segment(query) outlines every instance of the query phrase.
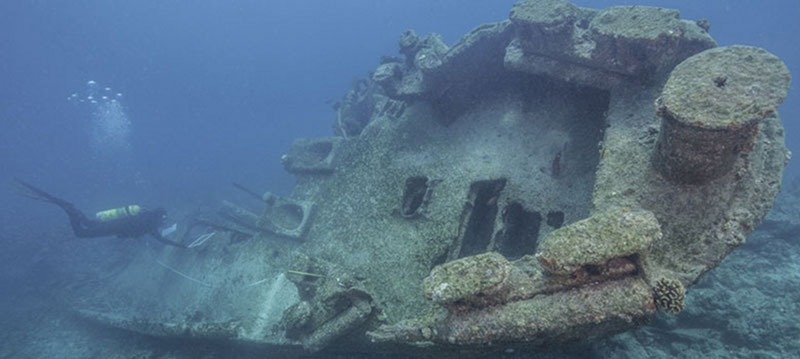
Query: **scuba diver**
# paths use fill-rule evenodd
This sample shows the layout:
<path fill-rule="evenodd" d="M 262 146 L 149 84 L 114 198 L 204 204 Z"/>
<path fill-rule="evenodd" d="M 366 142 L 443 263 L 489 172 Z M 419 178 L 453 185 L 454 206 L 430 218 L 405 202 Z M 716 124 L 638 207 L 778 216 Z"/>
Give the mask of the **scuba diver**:
<path fill-rule="evenodd" d="M 166 219 L 166 210 L 162 208 L 147 209 L 134 205 L 98 212 L 95 219 L 89 218 L 72 204 L 62 199 L 53 196 L 23 181 L 16 179 L 15 181 L 21 186 L 23 191 L 21 195 L 34 199 L 52 203 L 62 208 L 69 218 L 74 234 L 80 238 L 91 238 L 109 236 L 116 236 L 120 238 L 137 238 L 148 234 L 164 244 L 184 248 L 188 248 L 184 245 L 164 238 L 159 229 Z"/>

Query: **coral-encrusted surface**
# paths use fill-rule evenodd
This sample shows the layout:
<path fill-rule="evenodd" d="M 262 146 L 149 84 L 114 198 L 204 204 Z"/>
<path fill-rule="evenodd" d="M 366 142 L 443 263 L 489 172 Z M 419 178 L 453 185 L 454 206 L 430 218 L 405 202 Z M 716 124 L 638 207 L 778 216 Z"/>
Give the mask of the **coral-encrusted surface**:
<path fill-rule="evenodd" d="M 651 212 L 639 210 L 633 211 L 621 208 L 600 213 L 550 233 L 540 245 L 537 252 L 537 257 L 548 270 L 554 274 L 567 275 L 586 265 L 605 266 L 608 261 L 614 258 L 621 257 L 637 256 L 644 258 L 649 254 L 651 244 L 661 238 L 661 231 L 657 220 Z"/>
<path fill-rule="evenodd" d="M 779 58 L 763 49 L 747 46 L 729 46 L 729 47 L 710 49 L 688 59 L 677 66 L 664 86 L 662 98 L 664 112 L 684 124 L 696 124 L 711 129 L 723 130 L 740 127 L 763 118 L 775 111 L 785 98 L 791 82 L 791 76 L 787 67 Z"/>

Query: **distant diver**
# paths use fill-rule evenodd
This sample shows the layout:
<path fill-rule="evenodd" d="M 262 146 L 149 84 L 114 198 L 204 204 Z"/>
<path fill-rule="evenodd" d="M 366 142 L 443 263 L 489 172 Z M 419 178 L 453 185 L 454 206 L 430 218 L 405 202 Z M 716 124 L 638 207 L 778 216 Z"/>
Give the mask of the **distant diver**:
<path fill-rule="evenodd" d="M 89 218 L 72 204 L 62 199 L 55 197 L 32 185 L 23 181 L 16 179 L 22 190 L 20 194 L 33 199 L 52 203 L 62 208 L 68 216 L 74 233 L 78 238 L 92 238 L 110 236 L 115 236 L 119 238 L 136 238 L 146 235 L 150 235 L 164 244 L 184 248 L 188 248 L 184 245 L 164 238 L 159 229 L 164 223 L 166 219 L 166 210 L 162 208 L 148 209 L 134 205 L 98 212 L 95 219 Z"/>

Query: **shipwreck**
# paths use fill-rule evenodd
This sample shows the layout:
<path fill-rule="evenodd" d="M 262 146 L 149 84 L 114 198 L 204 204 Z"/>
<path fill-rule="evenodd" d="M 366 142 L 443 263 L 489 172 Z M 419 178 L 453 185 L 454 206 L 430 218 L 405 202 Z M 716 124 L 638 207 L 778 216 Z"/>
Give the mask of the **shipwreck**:
<path fill-rule="evenodd" d="M 541 0 L 516 3 L 505 21 L 480 25 L 450 46 L 434 33 L 423 37 L 410 30 L 400 36 L 398 56 L 384 56 L 369 77 L 355 84 L 336 106 L 332 137 L 297 139 L 280 161 L 298 180 L 291 195 L 257 194 L 265 207 L 260 214 L 226 201 L 217 216 L 195 216 L 177 232 L 191 241 L 198 229 L 211 228 L 190 250 L 153 248 L 140 252 L 117 276 L 73 299 L 75 312 L 94 323 L 160 337 L 226 343 L 289 353 L 331 351 L 440 353 L 457 348 L 491 351 L 512 348 L 532 350 L 613 335 L 647 324 L 651 317 L 681 312 L 686 291 L 705 273 L 715 267 L 759 225 L 780 190 L 782 172 L 790 156 L 777 110 L 787 94 L 791 76 L 781 60 L 763 49 L 745 46 L 718 47 L 708 32 L 708 22 L 681 20 L 678 11 L 644 6 L 620 6 L 600 10 L 581 8 L 562 0 Z"/>

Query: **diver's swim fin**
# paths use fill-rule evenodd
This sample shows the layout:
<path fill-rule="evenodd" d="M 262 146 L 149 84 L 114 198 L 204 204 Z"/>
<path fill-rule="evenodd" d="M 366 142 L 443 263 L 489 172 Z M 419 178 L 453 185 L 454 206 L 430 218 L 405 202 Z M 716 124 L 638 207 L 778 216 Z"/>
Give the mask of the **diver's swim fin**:
<path fill-rule="evenodd" d="M 19 194 L 26 197 L 36 200 L 51 202 L 61 206 L 66 205 L 71 206 L 71 204 L 66 201 L 51 195 L 44 191 L 28 183 L 21 180 L 15 178 L 14 180 L 19 188 Z"/>

